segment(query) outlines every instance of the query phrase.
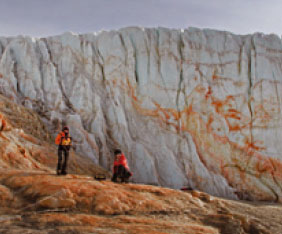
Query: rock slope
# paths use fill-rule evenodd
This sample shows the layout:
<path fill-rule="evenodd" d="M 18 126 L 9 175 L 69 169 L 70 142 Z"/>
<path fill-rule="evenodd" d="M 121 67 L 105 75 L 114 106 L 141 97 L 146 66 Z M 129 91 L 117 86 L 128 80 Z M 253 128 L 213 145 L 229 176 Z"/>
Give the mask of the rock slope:
<path fill-rule="evenodd" d="M 30 171 L 10 170 L 9 172 L 1 170 L 0 183 L 0 200 L 1 204 L 0 211 L 0 233 L 47 233 L 91 233 L 104 234 L 109 233 L 132 234 L 245 234 L 279 234 L 282 230 L 281 220 L 282 210 L 281 205 L 243 203 L 221 199 L 197 191 L 185 192 L 147 185 L 123 184 L 114 184 L 108 181 L 101 182 L 95 181 L 92 177 L 72 175 L 59 177 L 40 171 L 35 172 Z"/>
<path fill-rule="evenodd" d="M 55 174 L 57 163 L 57 148 L 54 144 L 48 131 L 38 115 L 31 110 L 18 105 L 10 101 L 6 98 L 0 95 L 0 170 L 8 174 L 10 170 L 17 170 L 24 171 L 24 170 L 36 172 L 38 170 L 47 173 Z M 75 154 L 71 149 L 69 159 L 68 172 L 83 175 L 90 175 L 93 177 L 97 174 L 103 174 L 110 178 L 110 173 L 102 168 L 96 165 L 88 159 L 82 156 Z"/>
<path fill-rule="evenodd" d="M 32 109 L 38 113 L 52 133 L 64 124 L 70 125 L 72 134 L 76 142 L 77 150 L 105 168 L 110 169 L 112 148 L 121 148 L 126 154 L 134 174 L 133 181 L 150 184 L 158 184 L 174 188 L 188 186 L 217 195 L 236 199 L 240 198 L 254 200 L 282 201 L 281 134 L 281 114 L 282 48 L 281 39 L 274 35 L 255 34 L 242 36 L 224 32 L 191 28 L 182 30 L 131 28 L 127 28 L 116 31 L 103 32 L 80 35 L 68 33 L 58 36 L 37 39 L 28 37 L 0 38 L 0 92 L 14 101 Z"/>

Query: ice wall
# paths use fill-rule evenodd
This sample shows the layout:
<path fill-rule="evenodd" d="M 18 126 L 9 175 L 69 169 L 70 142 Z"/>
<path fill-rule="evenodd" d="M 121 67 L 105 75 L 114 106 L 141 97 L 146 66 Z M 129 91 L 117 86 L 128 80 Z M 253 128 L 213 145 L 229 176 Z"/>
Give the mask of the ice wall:
<path fill-rule="evenodd" d="M 282 74 L 282 40 L 275 35 L 256 34 L 241 36 L 219 31 L 191 28 L 183 30 L 175 30 L 163 28 L 147 29 L 132 27 L 114 31 L 80 35 L 68 33 L 58 36 L 36 39 L 28 37 L 0 38 L 0 92 L 17 102 L 37 111 L 54 134 L 61 128 L 62 124 L 69 124 L 77 150 L 109 170 L 113 161 L 112 153 L 114 148 L 120 148 L 125 152 L 134 175 L 133 181 L 143 183 L 156 184 L 176 188 L 190 186 L 220 196 L 258 200 L 282 201 L 282 145 L 281 116 Z"/>

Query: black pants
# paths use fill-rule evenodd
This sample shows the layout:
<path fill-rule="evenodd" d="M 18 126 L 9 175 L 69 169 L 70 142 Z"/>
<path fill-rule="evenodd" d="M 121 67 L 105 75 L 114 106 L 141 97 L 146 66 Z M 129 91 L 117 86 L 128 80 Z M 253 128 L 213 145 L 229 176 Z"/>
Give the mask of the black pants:
<path fill-rule="evenodd" d="M 112 181 L 115 182 L 116 182 L 118 177 L 119 178 L 121 179 L 121 182 L 128 182 L 129 177 L 132 175 L 124 166 L 120 165 L 116 167 L 115 166 L 114 171 L 115 171 L 112 178 Z"/>
<path fill-rule="evenodd" d="M 63 146 L 59 146 L 58 151 L 58 158 L 57 173 L 60 174 L 65 174 L 67 173 L 66 168 L 67 170 L 67 165 L 69 154 L 69 149 L 68 151 L 67 147 Z M 63 165 L 62 163 L 62 159 L 63 157 L 61 156 L 64 156 Z"/>

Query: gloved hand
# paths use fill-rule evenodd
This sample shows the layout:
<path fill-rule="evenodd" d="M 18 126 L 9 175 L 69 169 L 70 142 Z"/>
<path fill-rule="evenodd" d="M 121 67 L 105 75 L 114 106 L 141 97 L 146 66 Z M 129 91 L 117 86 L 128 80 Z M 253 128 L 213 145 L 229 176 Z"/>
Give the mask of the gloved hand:
<path fill-rule="evenodd" d="M 64 146 L 67 148 L 65 149 L 69 151 L 71 149 L 71 145 Z"/>

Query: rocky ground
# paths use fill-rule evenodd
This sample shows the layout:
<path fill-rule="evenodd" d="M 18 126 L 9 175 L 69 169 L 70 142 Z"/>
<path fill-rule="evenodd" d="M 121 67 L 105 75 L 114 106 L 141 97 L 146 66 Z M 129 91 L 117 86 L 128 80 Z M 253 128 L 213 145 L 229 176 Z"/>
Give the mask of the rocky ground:
<path fill-rule="evenodd" d="M 250 233 L 255 234 L 282 233 L 282 206 L 275 204 L 252 203 L 227 200 L 210 196 L 207 194 L 196 191 L 185 192 L 147 185 L 125 184 L 114 184 L 108 181 L 99 182 L 94 180 L 91 176 L 79 176 L 73 174 L 59 177 L 53 174 L 41 171 L 3 170 L 0 177 L 1 185 L 0 190 L 1 198 L 0 233 L 123 233 L 137 234 L 141 233 L 152 234 L 185 234 L 213 234 L 217 233 L 232 234 Z"/>
<path fill-rule="evenodd" d="M 97 174 L 105 174 L 109 179 L 110 173 L 94 164 L 90 160 L 72 152 L 70 157 L 69 174 L 65 176 L 55 176 L 56 159 L 56 150 L 52 139 L 37 115 L 31 111 L 15 104 L 0 96 L 0 208 L 0 233 L 88 233 L 173 234 L 213 234 L 217 233 L 230 234 L 242 234 L 246 233 L 259 234 L 282 233 L 282 206 L 275 203 L 271 204 L 235 201 L 214 197 L 198 191 L 182 191 L 148 185 L 134 184 L 118 184 L 108 181 L 96 181 L 93 177 Z"/>

